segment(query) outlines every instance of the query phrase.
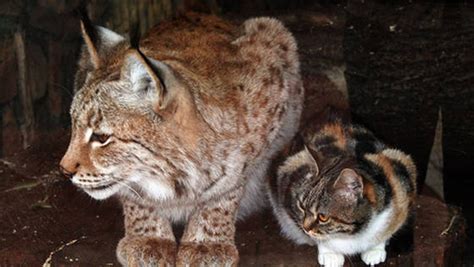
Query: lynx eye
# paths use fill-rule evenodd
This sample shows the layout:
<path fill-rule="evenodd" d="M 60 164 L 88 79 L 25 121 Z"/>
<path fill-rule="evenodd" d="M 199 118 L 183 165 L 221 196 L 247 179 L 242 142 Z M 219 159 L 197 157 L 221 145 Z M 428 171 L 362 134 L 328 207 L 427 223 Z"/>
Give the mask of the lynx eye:
<path fill-rule="evenodd" d="M 90 141 L 93 142 L 98 142 L 102 144 L 104 144 L 110 139 L 111 135 L 106 134 L 102 134 L 94 133 L 91 136 Z"/>
<path fill-rule="evenodd" d="M 325 223 L 329 221 L 330 217 L 325 214 L 319 213 L 318 216 L 318 221 L 322 223 Z"/>

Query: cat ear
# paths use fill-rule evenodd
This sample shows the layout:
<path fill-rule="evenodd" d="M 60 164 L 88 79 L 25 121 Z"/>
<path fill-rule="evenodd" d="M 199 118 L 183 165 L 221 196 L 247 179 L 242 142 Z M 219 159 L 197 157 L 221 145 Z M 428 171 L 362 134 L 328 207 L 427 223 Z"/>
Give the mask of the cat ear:
<path fill-rule="evenodd" d="M 363 184 L 361 176 L 356 173 L 353 169 L 345 168 L 340 173 L 334 184 L 335 193 L 351 201 L 355 201 L 362 195 L 363 189 Z"/>
<path fill-rule="evenodd" d="M 304 144 L 304 148 L 310 160 L 312 171 L 313 169 L 314 175 L 315 176 L 317 176 L 319 173 L 319 167 L 316 158 L 316 153 L 312 153 L 314 152 Z"/>
<path fill-rule="evenodd" d="M 126 40 L 124 37 L 106 28 L 92 25 L 87 16 L 83 16 L 80 23 L 81 25 L 82 36 L 84 40 L 85 44 L 82 50 L 81 56 L 81 60 L 90 63 L 94 69 L 99 68 L 107 50 L 109 50 L 114 47 L 118 44 Z"/>
<path fill-rule="evenodd" d="M 132 92 L 139 94 L 143 94 L 150 100 L 152 108 L 155 112 L 165 109 L 176 92 L 178 88 L 184 87 L 173 71 L 167 64 L 144 56 L 140 51 L 133 49 L 125 57 L 124 64 L 121 71 L 122 79 L 126 79 L 130 82 Z"/>

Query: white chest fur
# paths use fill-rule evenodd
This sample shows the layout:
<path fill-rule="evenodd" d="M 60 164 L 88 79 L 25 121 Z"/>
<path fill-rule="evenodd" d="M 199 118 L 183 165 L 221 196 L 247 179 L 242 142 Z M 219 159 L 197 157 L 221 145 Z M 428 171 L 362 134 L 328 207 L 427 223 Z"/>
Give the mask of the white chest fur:
<path fill-rule="evenodd" d="M 340 253 L 346 255 L 350 255 L 360 253 L 366 251 L 371 248 L 387 241 L 382 239 L 387 235 L 384 234 L 389 226 L 389 222 L 393 212 L 393 208 L 391 206 L 385 210 L 381 214 L 375 215 L 367 227 L 362 231 L 356 235 L 349 236 L 345 237 L 338 237 L 332 238 L 328 240 L 322 241 L 318 241 L 319 244 L 335 252 Z"/>

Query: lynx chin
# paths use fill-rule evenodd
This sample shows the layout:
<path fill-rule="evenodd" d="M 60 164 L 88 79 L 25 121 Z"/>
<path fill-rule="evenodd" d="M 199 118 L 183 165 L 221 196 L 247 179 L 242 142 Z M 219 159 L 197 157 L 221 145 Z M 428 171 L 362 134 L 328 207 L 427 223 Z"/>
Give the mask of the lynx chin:
<path fill-rule="evenodd" d="M 279 21 L 269 18 L 248 19 L 239 27 L 215 17 L 190 14 L 186 18 L 162 23 L 150 31 L 137 47 L 132 46 L 126 38 L 108 29 L 90 25 L 87 20 L 82 22 L 84 43 L 75 82 L 75 94 L 71 108 L 72 130 L 70 144 L 61 162 L 61 170 L 70 177 L 72 183 L 97 200 L 116 196 L 122 201 L 125 220 L 125 236 L 117 246 L 117 257 L 121 264 L 131 266 L 238 266 L 238 252 L 234 244 L 235 220 L 256 210 L 266 202 L 263 188 L 264 178 L 270 159 L 292 139 L 298 127 L 304 91 L 301 81 L 296 43 L 292 35 Z M 178 247 L 172 229 L 173 223 L 185 223 L 185 230 Z"/>

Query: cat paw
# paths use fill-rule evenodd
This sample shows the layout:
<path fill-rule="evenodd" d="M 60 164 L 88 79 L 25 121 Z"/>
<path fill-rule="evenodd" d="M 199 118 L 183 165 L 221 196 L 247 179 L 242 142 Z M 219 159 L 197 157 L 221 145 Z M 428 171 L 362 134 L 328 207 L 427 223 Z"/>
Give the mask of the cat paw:
<path fill-rule="evenodd" d="M 318 261 L 321 266 L 328 267 L 340 267 L 344 265 L 344 257 L 342 254 L 330 252 L 326 252 L 328 253 L 319 253 L 318 256 Z"/>
<path fill-rule="evenodd" d="M 144 266 L 163 267 L 174 266 L 177 250 L 176 242 L 169 240 L 152 238 L 148 237 L 123 237 L 119 243 L 116 252 L 118 260 L 123 266 L 133 267 Z"/>
<path fill-rule="evenodd" d="M 190 266 L 203 267 L 212 266 L 219 267 L 223 266 L 228 267 L 236 267 L 238 263 L 239 258 L 237 249 L 234 245 L 230 244 L 214 243 L 182 243 L 179 249 L 176 262 L 176 266 L 181 267 Z"/>
<path fill-rule="evenodd" d="M 361 254 L 361 258 L 364 262 L 366 265 L 373 266 L 383 262 L 386 260 L 386 253 L 385 249 L 381 248 L 373 248 Z"/>

